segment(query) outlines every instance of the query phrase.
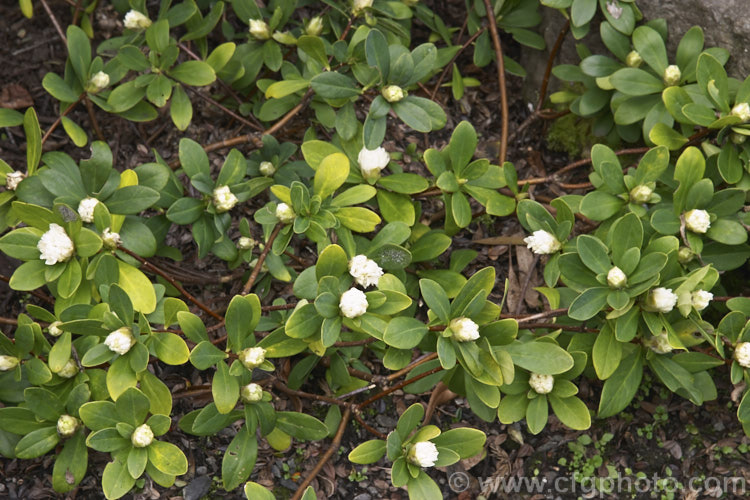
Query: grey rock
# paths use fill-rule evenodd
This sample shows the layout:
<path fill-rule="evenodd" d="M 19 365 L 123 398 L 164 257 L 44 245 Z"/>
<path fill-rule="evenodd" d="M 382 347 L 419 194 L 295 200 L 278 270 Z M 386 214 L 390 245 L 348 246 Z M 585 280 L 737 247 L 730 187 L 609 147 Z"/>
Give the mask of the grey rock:
<path fill-rule="evenodd" d="M 353 500 L 371 500 L 372 498 L 373 497 L 369 494 L 367 493 L 363 493 L 356 496 L 355 496 Z"/>
<path fill-rule="evenodd" d="M 202 465 L 203 466 L 200 466 L 196 467 L 196 473 L 198 476 L 205 475 L 206 475 L 208 470 L 207 467 Z"/>
<path fill-rule="evenodd" d="M 729 75 L 742 80 L 750 74 L 750 18 L 747 14 L 748 0 L 639 0 L 637 4 L 646 20 L 662 18 L 666 20 L 669 33 L 667 45 L 669 59 L 673 62 L 677 46 L 683 35 L 693 26 L 697 25 L 703 29 L 705 38 L 705 47 L 721 47 L 729 50 L 730 58 L 726 66 Z M 523 47 L 520 62 L 528 72 L 524 85 L 524 98 L 535 105 L 537 100 L 549 54 L 565 21 L 563 17 L 558 11 L 541 6 L 542 22 L 537 28 L 544 38 L 547 48 L 544 52 Z M 575 49 L 576 43 L 584 43 L 594 54 L 606 54 L 610 53 L 602 43 L 598 33 L 598 25 L 603 16 L 598 13 L 592 22 L 593 28 L 588 35 L 581 40 L 575 40 L 569 32 L 553 65 L 578 64 L 580 60 Z M 559 88 L 559 81 L 551 76 L 549 89 L 547 95 Z"/>
<path fill-rule="evenodd" d="M 207 494 L 211 487 L 212 481 L 210 477 L 206 475 L 197 477 L 188 484 L 183 490 L 183 496 L 184 500 L 198 500 Z"/>

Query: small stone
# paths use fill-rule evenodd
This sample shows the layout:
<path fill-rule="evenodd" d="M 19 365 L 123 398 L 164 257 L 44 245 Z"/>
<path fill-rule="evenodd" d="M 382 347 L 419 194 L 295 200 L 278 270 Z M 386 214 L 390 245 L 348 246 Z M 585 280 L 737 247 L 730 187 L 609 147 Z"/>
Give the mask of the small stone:
<path fill-rule="evenodd" d="M 363 493 L 356 496 L 355 496 L 353 500 L 371 500 L 372 498 L 373 497 L 369 494 L 367 493 Z"/>
<path fill-rule="evenodd" d="M 208 493 L 211 487 L 212 481 L 210 477 L 206 475 L 198 476 L 188 484 L 183 490 L 183 496 L 184 500 L 199 500 Z"/>
<path fill-rule="evenodd" d="M 206 475 L 208 470 L 206 466 L 198 466 L 196 469 L 196 474 L 199 476 Z"/>

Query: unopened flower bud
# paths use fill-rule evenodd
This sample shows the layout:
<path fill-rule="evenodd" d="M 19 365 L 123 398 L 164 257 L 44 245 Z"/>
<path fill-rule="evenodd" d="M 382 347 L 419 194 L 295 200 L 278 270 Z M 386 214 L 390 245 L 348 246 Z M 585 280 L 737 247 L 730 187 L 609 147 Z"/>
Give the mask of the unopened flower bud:
<path fill-rule="evenodd" d="M 318 16 L 314 16 L 316 17 L 311 18 L 307 25 L 305 29 L 306 34 L 312 36 L 317 36 L 321 34 L 323 29 L 323 22 L 322 17 Z"/>
<path fill-rule="evenodd" d="M 692 209 L 684 214 L 685 224 L 687 229 L 695 233 L 704 234 L 710 227 L 710 217 L 707 211 L 699 209 Z"/>
<path fill-rule="evenodd" d="M 238 198 L 233 194 L 228 186 L 224 185 L 214 189 L 212 199 L 213 197 L 213 203 L 218 213 L 222 213 L 230 210 L 238 203 Z"/>
<path fill-rule="evenodd" d="M 688 247 L 684 246 L 679 248 L 677 256 L 680 263 L 684 265 L 688 263 L 694 259 L 695 253 Z"/>
<path fill-rule="evenodd" d="M 458 342 L 464 342 L 473 341 L 479 338 L 478 325 L 472 320 L 468 318 L 462 317 L 451 320 L 449 327 L 453 333 L 452 338 Z"/>
<path fill-rule="evenodd" d="M 57 373 L 57 375 L 63 378 L 71 378 L 76 375 L 79 371 L 78 366 L 75 361 L 71 358 L 66 363 Z"/>
<path fill-rule="evenodd" d="M 631 190 L 629 195 L 630 199 L 633 203 L 642 204 L 647 203 L 652 199 L 653 189 L 646 185 L 642 184 L 637 186 Z"/>
<path fill-rule="evenodd" d="M 122 327 L 112 332 L 106 337 L 104 344 L 112 351 L 120 355 L 124 355 L 135 345 L 136 341 L 130 328 L 126 327 Z"/>
<path fill-rule="evenodd" d="M 286 224 L 291 224 L 294 220 L 296 216 L 295 212 L 290 206 L 285 203 L 279 203 L 276 208 L 275 214 L 281 223 Z"/>
<path fill-rule="evenodd" d="M 391 102 L 391 103 L 401 101 L 405 97 L 405 93 L 403 89 L 396 85 L 390 85 L 382 89 L 382 94 L 386 101 Z"/>
<path fill-rule="evenodd" d="M 353 0 L 353 7 L 352 12 L 355 16 L 360 13 L 365 9 L 371 7 L 373 3 L 373 0 Z"/>
<path fill-rule="evenodd" d="M 250 384 L 243 386 L 241 390 L 241 396 L 244 402 L 251 403 L 261 401 L 263 395 L 263 391 L 261 386 L 255 383 L 250 383 Z"/>
<path fill-rule="evenodd" d="M 554 384 L 554 376 L 546 374 L 530 373 L 529 384 L 532 389 L 539 394 L 546 394 L 552 391 Z"/>
<path fill-rule="evenodd" d="M 131 30 L 135 30 L 146 29 L 153 23 L 147 16 L 142 13 L 135 10 L 131 10 L 124 16 L 124 27 Z"/>
<path fill-rule="evenodd" d="M 619 267 L 615 266 L 608 271 L 607 277 L 607 281 L 608 285 L 612 288 L 617 289 L 624 287 L 627 283 L 627 277 L 623 271 Z"/>
<path fill-rule="evenodd" d="M 6 174 L 6 188 L 9 190 L 15 190 L 19 183 L 27 176 L 22 172 L 14 171 Z"/>
<path fill-rule="evenodd" d="M 628 67 L 637 68 L 644 62 L 640 54 L 635 50 L 633 50 L 627 54 L 626 59 L 626 64 Z"/>
<path fill-rule="evenodd" d="M 259 170 L 262 175 L 266 177 L 274 176 L 276 169 L 273 163 L 269 161 L 262 161 L 259 166 Z"/>
<path fill-rule="evenodd" d="M 265 21 L 261 19 L 249 19 L 249 32 L 255 39 L 260 40 L 268 40 L 271 36 L 269 27 Z"/>
<path fill-rule="evenodd" d="M 663 76 L 663 81 L 666 86 L 673 86 L 678 85 L 681 79 L 681 72 L 680 68 L 676 65 L 669 65 L 665 70 Z"/>
<path fill-rule="evenodd" d="M 256 244 L 255 240 L 249 237 L 241 236 L 243 237 L 240 237 L 237 243 L 238 248 L 242 250 L 247 250 L 253 248 Z"/>
<path fill-rule="evenodd" d="M 60 321 L 53 321 L 48 327 L 48 332 L 51 336 L 55 337 L 59 337 L 64 332 L 58 327 L 63 323 Z"/>
<path fill-rule="evenodd" d="M 343 293 L 340 298 L 339 307 L 342 315 L 347 318 L 356 318 L 362 315 L 367 311 L 368 303 L 365 293 L 358 289 L 354 288 L 351 288 Z"/>
<path fill-rule="evenodd" d="M 245 349 L 238 354 L 238 357 L 241 363 L 249 370 L 256 368 L 264 363 L 266 350 L 261 347 L 250 347 Z"/>
<path fill-rule="evenodd" d="M 748 137 L 744 134 L 733 132 L 730 135 L 730 140 L 731 140 L 733 144 L 740 145 L 745 143 Z"/>
<path fill-rule="evenodd" d="M 78 430 L 79 426 L 79 420 L 71 415 L 63 414 L 58 418 L 57 425 L 57 431 L 60 436 L 66 438 L 71 436 Z"/>
<path fill-rule="evenodd" d="M 143 448 L 149 446 L 153 441 L 154 435 L 152 430 L 148 424 L 143 424 L 137 427 L 136 427 L 131 436 L 131 442 L 134 447 L 139 448 Z"/>
<path fill-rule="evenodd" d="M 666 331 L 661 331 L 658 335 L 654 336 L 645 343 L 655 352 L 662 354 L 666 354 L 670 352 L 674 349 L 668 340 L 668 335 Z"/>
<path fill-rule="evenodd" d="M 97 93 L 109 86 L 110 78 L 108 74 L 102 71 L 100 71 L 93 75 L 90 79 L 86 87 L 86 91 L 90 93 Z"/>
<path fill-rule="evenodd" d="M 527 237 L 523 240 L 531 251 L 536 254 L 544 255 L 545 254 L 551 254 L 557 252 L 562 246 L 559 240 L 552 234 L 544 230 L 537 230 L 532 233 L 532 235 Z"/>
<path fill-rule="evenodd" d="M 422 441 L 414 444 L 409 450 L 407 454 L 407 460 L 411 463 L 420 467 L 430 467 L 434 466 L 438 459 L 439 453 L 435 444 L 429 441 Z"/>
<path fill-rule="evenodd" d="M 734 358 L 741 366 L 746 368 L 750 368 L 750 342 L 740 342 L 735 348 L 734 354 Z"/>
<path fill-rule="evenodd" d="M 9 371 L 15 368 L 19 365 L 19 360 L 17 357 L 6 355 L 0 355 L 0 372 Z"/>
<path fill-rule="evenodd" d="M 742 102 L 744 103 L 739 103 L 734 106 L 731 111 L 731 115 L 738 117 L 744 122 L 750 121 L 750 105 L 746 102 Z"/>

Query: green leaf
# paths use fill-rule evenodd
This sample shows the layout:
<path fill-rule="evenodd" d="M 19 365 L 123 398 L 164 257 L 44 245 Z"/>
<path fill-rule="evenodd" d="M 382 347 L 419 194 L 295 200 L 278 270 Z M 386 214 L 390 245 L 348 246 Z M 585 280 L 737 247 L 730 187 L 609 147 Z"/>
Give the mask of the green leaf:
<path fill-rule="evenodd" d="M 678 181 L 680 185 L 674 194 L 674 213 L 679 214 L 683 212 L 687 201 L 688 192 L 693 185 L 702 179 L 705 168 L 705 160 L 703 155 L 698 148 L 692 146 L 685 149 L 678 159 L 675 166 L 674 179 Z"/>
<path fill-rule="evenodd" d="M 316 36 L 304 35 L 297 39 L 297 45 L 298 49 L 304 52 L 326 69 L 330 69 L 324 43 L 321 37 Z"/>
<path fill-rule="evenodd" d="M 632 37 L 634 48 L 641 56 L 646 63 L 659 75 L 663 74 L 668 65 L 668 59 L 664 39 L 652 28 L 648 26 L 640 26 L 633 31 Z"/>
<path fill-rule="evenodd" d="M 615 372 L 605 382 L 602 390 L 598 413 L 599 418 L 606 418 L 616 414 L 623 410 L 631 401 L 635 395 L 639 387 L 643 373 L 643 362 L 642 355 L 640 350 L 635 350 L 633 353 L 623 359 Z"/>
<path fill-rule="evenodd" d="M 601 380 L 607 380 L 615 371 L 620 363 L 622 355 L 622 346 L 615 336 L 615 332 L 606 324 L 600 331 L 593 346 L 592 359 L 597 375 Z"/>
<path fill-rule="evenodd" d="M 273 83 L 266 89 L 265 96 L 268 99 L 278 99 L 293 94 L 310 86 L 310 82 L 306 80 L 298 79 L 292 80 L 284 80 Z"/>
<path fill-rule="evenodd" d="M 213 83 L 216 79 L 216 74 L 213 68 L 208 64 L 202 61 L 187 61 L 180 64 L 171 71 L 168 75 L 185 84 L 195 86 L 204 86 Z"/>
<path fill-rule="evenodd" d="M 239 398 L 239 394 L 240 390 L 237 378 L 231 375 L 229 369 L 223 361 L 216 364 L 217 370 L 213 378 L 211 386 L 214 400 L 217 410 L 222 414 L 226 414 L 233 410 L 236 405 Z"/>
<path fill-rule="evenodd" d="M 259 484 L 251 481 L 248 481 L 244 486 L 244 491 L 245 495 L 248 499 L 261 500 L 275 500 L 275 496 L 271 491 Z M 313 500 L 317 500 L 316 499 L 313 492 Z"/>
<path fill-rule="evenodd" d="M 442 322 L 447 323 L 450 319 L 450 305 L 448 297 L 443 288 L 435 281 L 427 279 L 420 279 L 419 284 L 422 297 L 427 305 L 438 317 Z"/>
<path fill-rule="evenodd" d="M 149 314 L 156 309 L 156 294 L 153 286 L 146 276 L 138 269 L 118 259 L 117 261 L 119 273 L 118 285 L 129 295 L 135 311 Z"/>
<path fill-rule="evenodd" d="M 44 77 L 42 81 L 42 85 L 47 92 L 60 101 L 65 102 L 74 102 L 78 99 L 78 95 L 75 92 L 60 76 L 55 73 L 49 72 Z"/>
<path fill-rule="evenodd" d="M 383 335 L 383 339 L 387 344 L 400 349 L 411 349 L 417 345 L 428 331 L 428 327 L 421 321 L 417 319 L 403 316 L 392 318 Z"/>
<path fill-rule="evenodd" d="M 503 347 L 510 355 L 515 365 L 535 373 L 553 375 L 562 373 L 573 367 L 574 363 L 573 357 L 566 351 L 555 344 L 548 342 L 533 341 L 529 342 L 521 342 L 517 341 Z"/>
<path fill-rule="evenodd" d="M 410 477 L 407 483 L 407 489 L 410 500 L 434 500 L 442 497 L 442 492 L 438 486 L 423 470 L 419 469 L 416 477 Z"/>
<path fill-rule="evenodd" d="M 178 85 L 174 87 L 170 107 L 170 115 L 175 126 L 181 131 L 187 130 L 186 129 L 192 120 L 193 110 L 191 102 L 185 91 L 181 86 Z"/>
<path fill-rule="evenodd" d="M 69 25 L 66 32 L 69 60 L 82 85 L 84 85 L 88 82 L 89 74 L 89 68 L 91 64 L 91 47 L 88 37 L 82 29 L 74 25 Z"/>
<path fill-rule="evenodd" d="M 158 470 L 165 474 L 174 475 L 181 475 L 186 473 L 188 469 L 188 462 L 183 452 L 176 446 L 170 443 L 155 440 L 148 447 L 148 454 L 149 462 Z"/>
<path fill-rule="evenodd" d="M 428 132 L 439 129 L 445 125 L 447 118 L 442 108 L 437 104 L 429 99 L 412 96 L 408 96 L 402 100 L 392 104 L 392 108 L 399 118 L 407 125 L 417 131 L 422 132 Z"/>
<path fill-rule="evenodd" d="M 643 70 L 635 68 L 623 68 L 612 74 L 609 79 L 612 85 L 619 91 L 627 95 L 638 96 L 642 96 L 661 92 L 664 88 L 663 82 L 655 76 Z"/>
<path fill-rule="evenodd" d="M 360 94 L 360 89 L 357 88 L 351 78 L 336 72 L 325 72 L 317 75 L 312 78 L 310 83 L 314 91 L 321 97 L 327 99 L 345 99 L 354 97 Z"/>
<path fill-rule="evenodd" d="M 128 470 L 127 465 L 116 459 L 112 462 L 108 463 L 105 467 L 102 478 L 102 488 L 107 499 L 110 500 L 120 498 L 129 492 L 135 483 L 136 479 L 131 476 Z"/>
<path fill-rule="evenodd" d="M 103 430 L 102 429 L 114 427 L 120 420 L 116 413 L 115 404 L 109 401 L 94 401 L 83 404 L 79 410 L 79 415 L 85 426 L 93 431 Z"/>
<path fill-rule="evenodd" d="M 570 318 L 582 321 L 592 318 L 605 307 L 610 290 L 609 288 L 601 287 L 587 289 L 574 300 L 569 307 L 568 314 Z"/>
<path fill-rule="evenodd" d="M 172 397 L 169 388 L 158 377 L 147 370 L 140 374 L 140 388 L 144 395 L 148 398 L 150 405 L 149 410 L 152 415 L 170 415 L 172 407 Z"/>
<path fill-rule="evenodd" d="M 314 304 L 309 303 L 298 307 L 294 310 L 286 322 L 285 329 L 286 335 L 293 338 L 306 338 L 318 332 L 324 319 L 318 313 Z"/>
<path fill-rule="evenodd" d="M 581 235 L 576 239 L 578 253 L 583 263 L 596 274 L 607 273 L 612 267 L 608 253 L 607 247 L 596 237 L 588 235 Z"/>
<path fill-rule="evenodd" d="M 591 417 L 588 409 L 584 403 L 578 398 L 574 396 L 565 398 L 561 398 L 551 393 L 548 398 L 553 411 L 563 424 L 574 430 L 583 430 L 588 429 L 591 425 Z"/>
<path fill-rule="evenodd" d="M 184 340 L 172 333 L 166 332 L 157 332 L 152 335 L 154 351 L 159 359 L 165 363 L 171 365 L 181 365 L 187 362 L 190 356 L 190 352 Z"/>
<path fill-rule="evenodd" d="M 447 430 L 431 440 L 437 447 L 450 449 L 457 453 L 462 460 L 476 455 L 483 450 L 486 439 L 485 433 L 477 429 L 466 427 L 458 428 Z"/>
<path fill-rule="evenodd" d="M 388 43 L 384 35 L 378 29 L 372 29 L 369 32 L 365 41 L 365 49 L 367 64 L 372 67 L 377 68 L 381 76 L 382 83 L 385 84 L 388 80 L 390 68 L 390 56 Z"/>
<path fill-rule="evenodd" d="M 121 422 L 125 422 L 134 427 L 141 425 L 145 420 L 150 408 L 150 401 L 141 391 L 132 387 L 122 393 L 115 403 L 115 409 L 118 417 Z"/>
<path fill-rule="evenodd" d="M 256 462 L 258 449 L 257 439 L 254 433 L 251 434 L 246 424 L 234 437 L 224 453 L 222 461 L 222 478 L 223 486 L 226 491 L 231 491 L 238 487 L 243 481 L 247 480 L 254 468 Z"/>
<path fill-rule="evenodd" d="M 314 178 L 313 186 L 314 192 L 324 200 L 335 192 L 346 180 L 349 175 L 350 169 L 349 159 L 343 153 L 335 153 L 324 158 L 318 166 Z"/>
<path fill-rule="evenodd" d="M 20 459 L 29 459 L 38 457 L 45 454 L 56 446 L 60 439 L 55 426 L 51 426 L 42 428 L 32 431 L 24 436 L 17 444 L 15 448 L 16 457 Z"/>
<path fill-rule="evenodd" d="M 276 424 L 277 428 L 293 437 L 303 440 L 315 440 L 324 439 L 328 434 L 328 430 L 324 423 L 312 416 L 296 412 L 282 411 L 284 412 L 276 412 L 277 418 Z"/>
<path fill-rule="evenodd" d="M 68 439 L 65 443 L 60 454 L 56 457 L 53 469 L 52 478 L 53 489 L 60 493 L 65 493 L 74 489 L 81 481 L 86 473 L 88 462 L 88 452 L 86 447 L 84 434 L 78 431 L 74 436 Z"/>
<path fill-rule="evenodd" d="M 530 400 L 526 409 L 526 420 L 529 431 L 533 434 L 538 434 L 546 425 L 548 418 L 548 410 L 547 397 L 544 395 L 540 395 Z"/>
<path fill-rule="evenodd" d="M 374 439 L 365 442 L 359 445 L 349 453 L 348 458 L 352 463 L 361 464 L 370 464 L 378 461 L 386 454 L 386 443 L 384 440 Z"/>
<path fill-rule="evenodd" d="M 41 130 L 37 116 L 33 107 L 29 107 L 24 115 L 23 126 L 27 144 L 27 174 L 30 176 L 36 172 L 42 153 Z M 73 28 L 76 26 L 69 26 Z"/>
<path fill-rule="evenodd" d="M 368 209 L 361 207 L 341 207 L 335 214 L 337 219 L 347 228 L 355 232 L 365 233 L 373 231 L 381 221 L 380 217 L 374 212 Z"/>
<path fill-rule="evenodd" d="M 626 202 L 620 198 L 611 194 L 598 190 L 588 193 L 582 200 L 580 206 L 580 212 L 587 217 L 593 220 L 602 221 L 607 219 L 617 214 L 624 206 Z"/>

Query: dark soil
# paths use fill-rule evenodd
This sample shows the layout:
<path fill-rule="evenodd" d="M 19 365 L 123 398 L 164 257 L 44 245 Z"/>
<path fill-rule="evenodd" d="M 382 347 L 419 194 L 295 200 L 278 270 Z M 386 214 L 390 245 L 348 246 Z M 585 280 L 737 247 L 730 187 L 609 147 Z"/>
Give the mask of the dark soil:
<path fill-rule="evenodd" d="M 595 422 L 587 432 L 570 432 L 553 417 L 542 433 L 531 436 L 523 423 L 510 426 L 484 423 L 473 416 L 464 398 L 451 397 L 437 407 L 431 422 L 445 429 L 455 426 L 475 426 L 488 434 L 487 455 L 429 472 L 448 498 L 535 498 L 748 498 L 741 488 L 750 478 L 747 449 L 750 445 L 735 417 L 738 391 L 729 384 L 726 369 L 715 371 L 720 398 L 699 408 L 645 379 L 636 401 L 618 417 Z M 0 78 L 0 107 L 35 107 L 44 130 L 59 116 L 58 104 L 41 87 L 42 78 L 50 70 L 61 74 L 67 52 L 39 1 L 33 19 L 24 19 L 13 0 L 0 4 L 0 60 L 4 66 Z M 464 74 L 482 80 L 482 86 L 468 90 L 461 102 L 455 102 L 446 89 L 437 96 L 450 115 L 447 128 L 426 138 L 393 124 L 391 151 L 415 141 L 420 149 L 443 146 L 458 121 L 469 120 L 480 134 L 479 156 L 495 159 L 498 151 L 500 97 L 494 67 L 474 68 L 468 55 L 458 60 Z M 541 284 L 541 269 L 523 247 L 510 254 L 508 247 L 475 243 L 486 237 L 521 234 L 521 227 L 511 218 L 482 221 L 455 237 L 457 247 L 471 247 L 481 252 L 469 271 L 494 265 L 500 284 L 508 277 L 512 287 L 507 306 L 519 312 L 541 310 L 543 303 L 533 287 Z M 158 499 L 242 498 L 240 491 L 228 493 L 220 489 L 221 456 L 237 430 L 232 426 L 209 438 L 183 435 L 175 425 L 170 439 L 187 453 L 190 469 L 172 488 L 164 489 L 145 479 L 131 499 Z M 358 500 L 408 498 L 405 490 L 391 487 L 386 462 L 366 467 L 352 465 L 345 457 L 354 446 L 373 437 L 355 422 L 348 427 L 338 452 L 313 482 L 319 498 Z M 165 114 L 152 123 L 137 124 L 97 111 L 96 118 L 114 154 L 116 168 L 124 169 L 152 160 L 151 147 L 167 160 L 175 156 L 180 135 Z M 508 153 L 522 178 L 544 176 L 567 164 L 566 155 L 546 149 L 546 124 L 538 122 L 517 134 L 513 133 L 529 114 L 528 106 L 519 97 L 523 80 L 510 76 L 508 83 L 512 140 Z M 273 488 L 277 498 L 288 498 L 329 446 L 330 440 L 310 443 L 294 443 L 291 449 L 279 454 L 262 441 L 252 480 Z M 175 230 L 168 237 L 179 246 L 186 258 L 169 270 L 203 301 L 220 309 L 241 286 L 243 279 L 224 286 L 217 279 L 227 273 L 224 263 L 211 258 L 198 261 L 187 231 Z M 52 456 L 29 461 L 0 460 L 0 498 L 19 499 L 58 498 L 51 486 Z M 248 129 L 200 100 L 194 100 L 195 117 L 185 135 L 205 144 L 247 133 Z M 398 414 L 414 402 L 428 403 L 430 393 L 416 396 L 397 392 L 375 404 L 361 416 L 381 433 L 394 429 Z M 0 131 L 0 156 L 17 169 L 25 164 L 24 134 L 20 127 Z M 108 456 L 90 451 L 89 475 L 68 498 L 101 498 L 100 478 Z M 188 366 L 158 374 L 175 392 L 209 383 L 209 376 Z M 0 280 L 0 308 L 4 317 L 16 317 L 28 302 L 45 305 L 34 296 L 13 292 Z M 120 21 L 109 5 L 97 8 L 95 28 L 98 38 L 119 32 Z M 324 416 L 327 407 L 275 393 L 274 406 Z M 45 145 L 45 150 L 62 150 L 79 159 L 89 153 L 74 147 L 59 128 Z M 303 113 L 280 134 L 279 140 L 299 141 L 310 116 Z M 581 397 L 595 411 L 601 385 L 581 380 Z M 174 421 L 210 399 L 175 399 Z M 63 28 L 71 22 L 72 11 L 63 1 L 48 1 Z M 595 492 L 590 478 L 576 482 L 574 475 L 610 478 L 610 493 Z M 447 19 L 463 19 L 463 2 L 448 2 L 440 6 Z M 88 130 L 92 130 L 89 115 L 83 106 L 69 116 Z M 532 193 L 554 197 L 563 193 L 557 187 L 540 186 Z M 265 298 L 290 295 L 289 286 L 275 285 Z M 9 276 L 16 264 L 0 256 L 0 275 Z M 587 171 L 570 172 L 565 182 L 585 182 Z M 424 203 L 427 217 L 443 208 L 439 202 Z M 509 482 L 512 478 L 528 480 L 515 492 Z M 307 249 L 297 248 L 294 252 L 303 259 L 313 256 Z M 321 388 L 311 383 L 302 390 L 320 394 Z M 405 169 L 418 172 L 421 166 L 411 162 Z M 386 371 L 377 362 L 371 363 L 375 373 Z M 505 42 L 511 55 L 517 50 L 509 39 Z M 3 325 L 4 333 L 12 335 L 12 328 Z M 727 479 L 738 478 L 735 489 Z M 217 161 L 224 153 L 211 155 Z M 250 147 L 239 148 L 249 155 Z"/>

